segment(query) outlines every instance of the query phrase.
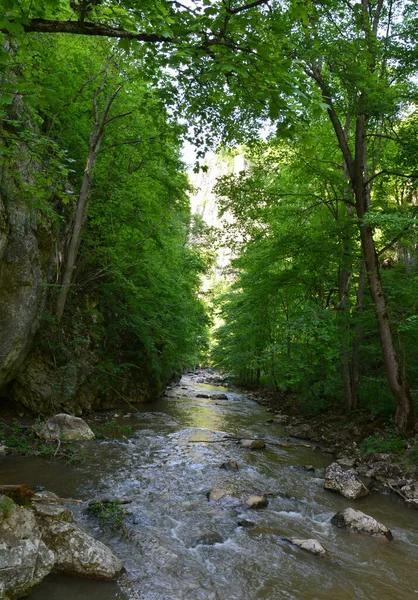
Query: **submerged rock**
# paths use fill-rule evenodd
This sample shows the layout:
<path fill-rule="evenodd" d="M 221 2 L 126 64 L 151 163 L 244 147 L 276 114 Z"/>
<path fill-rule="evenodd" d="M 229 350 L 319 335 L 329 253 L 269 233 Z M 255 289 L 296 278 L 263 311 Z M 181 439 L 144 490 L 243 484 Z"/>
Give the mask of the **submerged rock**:
<path fill-rule="evenodd" d="M 268 501 L 266 497 L 264 496 L 255 495 L 251 495 L 246 499 L 245 503 L 249 508 L 253 509 L 257 509 L 266 507 L 268 505 Z"/>
<path fill-rule="evenodd" d="M 256 524 L 253 522 L 245 519 L 241 519 L 237 524 L 239 527 L 246 528 L 250 528 L 255 527 Z"/>
<path fill-rule="evenodd" d="M 5 593 L 17 598 L 27 595 L 35 585 L 41 582 L 43 578 L 52 571 L 54 564 L 54 554 L 43 541 L 41 531 L 36 521 L 33 511 L 17 506 L 9 497 L 1 496 L 0 501 L 1 512 L 0 519 L 0 574 Z"/>
<path fill-rule="evenodd" d="M 261 439 L 253 439 L 255 440 L 247 439 L 241 439 L 240 442 L 241 447 L 250 449 L 251 450 L 258 449 L 262 449 L 266 447 L 266 446 L 265 442 Z"/>
<path fill-rule="evenodd" d="M 327 551 L 318 540 L 312 538 L 308 539 L 301 539 L 290 537 L 292 538 L 283 538 L 284 540 L 289 542 L 294 545 L 314 555 L 324 557 L 330 554 Z"/>
<path fill-rule="evenodd" d="M 236 460 L 231 460 L 229 461 L 223 462 L 220 466 L 220 468 L 229 471 L 238 471 L 239 469 L 239 465 Z"/>
<path fill-rule="evenodd" d="M 391 532 L 387 527 L 380 523 L 372 517 L 360 511 L 348 508 L 335 514 L 331 519 L 331 523 L 339 528 L 361 533 L 366 533 L 370 535 L 381 537 L 385 537 L 390 540 L 394 538 Z"/>
<path fill-rule="evenodd" d="M 335 462 L 328 466 L 326 470 L 324 488 L 328 490 L 335 491 L 349 499 L 356 499 L 368 495 L 369 491 L 359 478 L 354 469 L 343 470 L 339 464 Z"/>
<path fill-rule="evenodd" d="M 95 437 L 93 432 L 84 420 L 78 417 L 63 413 L 60 413 L 49 419 L 43 424 L 35 426 L 34 428 L 37 434 L 41 439 L 48 440 L 76 441 L 85 440 L 91 440 Z"/>

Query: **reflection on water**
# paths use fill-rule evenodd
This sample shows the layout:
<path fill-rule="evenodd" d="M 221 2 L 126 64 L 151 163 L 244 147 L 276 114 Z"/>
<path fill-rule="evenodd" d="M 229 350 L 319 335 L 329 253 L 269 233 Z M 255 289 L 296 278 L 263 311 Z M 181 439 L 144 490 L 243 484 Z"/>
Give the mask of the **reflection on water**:
<path fill-rule="evenodd" d="M 126 536 L 99 530 L 95 521 L 76 507 L 82 525 L 111 546 L 124 562 L 127 572 L 117 584 L 104 584 L 54 576 L 45 580 L 32 596 L 33 600 L 67 600 L 71 597 L 80 600 L 215 600 L 226 598 L 233 600 L 280 599 L 311 600 L 393 600 L 418 598 L 417 564 L 418 554 L 418 512 L 407 510 L 396 496 L 373 495 L 355 502 L 354 506 L 375 517 L 393 530 L 394 542 L 346 533 L 330 525 L 330 518 L 335 512 L 353 504 L 343 497 L 323 491 L 323 472 L 331 457 L 309 448 L 282 448 L 275 446 L 256 452 L 246 451 L 233 442 L 222 440 L 224 434 L 250 437 L 261 436 L 276 440 L 286 435 L 278 424 L 266 423 L 268 416 L 263 408 L 232 392 L 227 392 L 228 399 L 195 398 L 200 390 L 211 395 L 226 389 L 196 383 L 194 376 L 187 376 L 162 399 L 121 421 L 132 425 L 136 435 L 129 441 L 88 443 L 85 448 L 87 459 L 83 465 L 66 467 L 56 461 L 7 457 L 2 464 L 1 481 L 44 486 L 62 495 L 87 499 L 102 494 L 133 499 L 126 509 Z M 332 554 L 331 560 L 319 559 L 289 546 L 282 537 L 316 537 Z M 254 512 L 244 508 L 244 500 L 252 492 L 274 492 L 266 509 Z M 206 494 L 213 487 L 227 488 L 231 494 L 218 502 L 208 502 Z M 238 460 L 240 471 L 231 473 L 218 468 L 226 460 Z M 253 528 L 244 528 L 237 524 L 243 519 L 255 523 Z M 316 472 L 307 472 L 301 466 L 313 464 Z"/>

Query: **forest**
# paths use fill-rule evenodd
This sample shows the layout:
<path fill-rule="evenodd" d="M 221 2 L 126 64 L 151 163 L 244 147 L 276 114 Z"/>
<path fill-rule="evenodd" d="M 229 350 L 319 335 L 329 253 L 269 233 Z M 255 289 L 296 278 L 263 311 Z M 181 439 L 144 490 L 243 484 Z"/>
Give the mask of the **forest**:
<path fill-rule="evenodd" d="M 224 597 L 239 600 L 387 600 L 416 598 L 418 541 L 418 0 L 0 0 L 0 599 L 46 600 L 213 600 Z"/>
<path fill-rule="evenodd" d="M 76 405 L 81 412 L 111 402 L 114 395 L 148 397 L 185 368 L 209 361 L 230 374 L 236 383 L 298 393 L 314 409 L 368 410 L 394 418 L 401 431 L 413 428 L 418 376 L 417 251 L 417 91 L 416 2 L 326 0 L 319 2 L 260 0 L 248 3 L 231 0 L 159 1 L 41 0 L 1 0 L 1 175 L 3 260 L 1 285 L 2 327 L 2 394 L 34 411 Z M 205 169 L 205 152 L 245 153 L 246 170 L 220 178 L 216 184 L 220 214 L 232 214 L 233 219 L 221 236 L 189 211 L 190 185 L 180 150 L 186 140 L 196 148 L 196 170 Z M 217 244 L 229 247 L 234 257 L 222 282 L 208 294 L 199 292 L 202 277 L 211 271 Z M 17 240 L 26 226 L 32 232 L 25 242 Z"/>

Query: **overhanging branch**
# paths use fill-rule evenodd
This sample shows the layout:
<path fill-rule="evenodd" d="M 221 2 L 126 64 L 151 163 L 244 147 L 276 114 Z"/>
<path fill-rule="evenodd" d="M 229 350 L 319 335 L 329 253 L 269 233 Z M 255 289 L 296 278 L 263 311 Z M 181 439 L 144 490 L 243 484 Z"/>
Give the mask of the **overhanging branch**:
<path fill-rule="evenodd" d="M 173 38 L 163 36 L 151 33 L 140 33 L 130 32 L 125 30 L 91 22 L 69 21 L 58 21 L 43 19 L 31 19 L 29 23 L 25 24 L 21 24 L 25 32 L 52 33 L 61 33 L 81 35 L 109 37 L 123 39 L 130 39 L 139 41 L 155 43 L 162 42 L 174 42 Z M 10 33 L 7 28 L 1 28 L 0 32 L 6 34 Z"/>

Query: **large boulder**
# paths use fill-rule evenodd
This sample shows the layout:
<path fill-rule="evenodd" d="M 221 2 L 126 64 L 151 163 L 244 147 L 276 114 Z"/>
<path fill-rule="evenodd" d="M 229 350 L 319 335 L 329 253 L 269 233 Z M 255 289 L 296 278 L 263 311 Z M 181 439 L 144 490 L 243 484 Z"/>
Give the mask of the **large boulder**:
<path fill-rule="evenodd" d="M 55 440 L 70 441 L 91 440 L 95 437 L 93 432 L 84 420 L 78 417 L 63 413 L 60 413 L 49 419 L 45 423 L 35 426 L 35 431 L 40 438 L 48 441 Z"/>
<path fill-rule="evenodd" d="M 32 511 L 18 506 L 8 497 L 0 496 L 0 578 L 4 588 L 4 593 L 9 595 L 13 598 L 19 598 L 27 595 L 35 585 L 41 582 L 43 578 L 52 571 L 54 564 L 54 554 L 43 541 L 41 530 Z"/>
<path fill-rule="evenodd" d="M 123 571 L 123 565 L 108 547 L 85 532 L 75 523 L 71 513 L 66 507 L 51 501 L 57 497 L 50 493 L 44 494 L 37 499 L 46 501 L 36 502 L 35 509 L 36 517 L 42 534 L 42 538 L 48 547 L 53 550 L 55 556 L 54 567 L 55 571 L 71 575 L 77 575 L 94 579 L 113 580 Z"/>
<path fill-rule="evenodd" d="M 406 504 L 411 507 L 418 509 L 418 483 L 408 483 L 401 487 L 401 492 L 405 498 Z"/>
<path fill-rule="evenodd" d="M 379 537 L 385 537 L 390 540 L 393 538 L 391 531 L 387 527 L 380 523 L 372 517 L 360 511 L 349 508 L 337 513 L 332 517 L 331 522 L 334 525 L 340 528 L 354 532 L 363 533 Z"/>
<path fill-rule="evenodd" d="M 324 557 L 330 554 L 327 551 L 318 540 L 312 538 L 308 539 L 300 539 L 292 537 L 290 538 L 284 538 L 284 540 L 289 542 L 294 545 L 314 555 Z"/>
<path fill-rule="evenodd" d="M 324 488 L 328 490 L 335 491 L 347 498 L 353 500 L 368 495 L 369 491 L 358 477 L 355 470 L 353 469 L 344 470 L 338 463 L 334 462 L 326 468 Z"/>

